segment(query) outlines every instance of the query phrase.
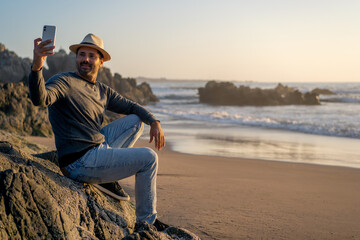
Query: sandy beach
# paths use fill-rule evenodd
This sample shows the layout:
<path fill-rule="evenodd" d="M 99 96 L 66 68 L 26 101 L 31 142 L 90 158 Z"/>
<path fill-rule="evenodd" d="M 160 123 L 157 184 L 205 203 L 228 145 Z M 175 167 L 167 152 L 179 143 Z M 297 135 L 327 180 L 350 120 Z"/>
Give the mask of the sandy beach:
<path fill-rule="evenodd" d="M 360 169 L 280 162 L 245 159 L 183 154 L 172 151 L 169 145 L 159 153 L 158 192 L 158 212 L 160 217 L 164 222 L 189 229 L 195 233 L 203 239 L 360 239 Z M 120 181 L 124 188 L 131 196 L 134 202 L 134 177 Z M 53 140 L 28 136 L 28 140 L 54 148 Z M 153 146 L 142 140 L 135 147 Z"/>

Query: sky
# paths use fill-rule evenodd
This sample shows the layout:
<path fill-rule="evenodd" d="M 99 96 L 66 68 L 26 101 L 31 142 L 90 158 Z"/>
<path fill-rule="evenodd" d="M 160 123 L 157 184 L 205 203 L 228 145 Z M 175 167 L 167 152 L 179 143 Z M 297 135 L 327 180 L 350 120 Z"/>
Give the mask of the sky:
<path fill-rule="evenodd" d="M 42 35 L 42 25 L 57 25 L 56 50 L 64 49 L 69 52 L 68 47 L 73 44 L 80 43 L 87 33 L 92 33 L 101 37 L 104 41 L 104 48 L 110 53 L 112 60 L 103 64 L 114 73 L 118 73 L 125 77 L 136 77 L 140 76 L 152 78 L 253 81 L 266 82 L 360 82 L 360 13 L 360 1 L 356 0 L 183 0 L 155 0 L 71 1 L 67 0 L 59 1 L 16 0 L 10 1 L 0 0 L 0 42 L 20 56 L 32 58 L 33 40 Z"/>

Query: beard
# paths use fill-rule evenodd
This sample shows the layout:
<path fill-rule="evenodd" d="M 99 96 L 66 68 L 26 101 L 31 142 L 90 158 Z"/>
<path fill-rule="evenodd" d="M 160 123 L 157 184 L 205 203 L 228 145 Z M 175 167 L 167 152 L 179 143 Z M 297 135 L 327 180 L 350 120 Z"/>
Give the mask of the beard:
<path fill-rule="evenodd" d="M 77 64 L 77 69 L 80 75 L 84 76 L 85 77 L 91 77 L 95 74 L 97 74 L 97 71 L 94 65 L 84 61 Z"/>

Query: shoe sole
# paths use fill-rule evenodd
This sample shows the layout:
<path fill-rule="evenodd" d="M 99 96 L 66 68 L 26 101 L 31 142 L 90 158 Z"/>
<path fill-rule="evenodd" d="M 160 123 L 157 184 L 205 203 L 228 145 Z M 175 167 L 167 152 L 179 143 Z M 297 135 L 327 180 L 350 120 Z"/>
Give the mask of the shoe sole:
<path fill-rule="evenodd" d="M 125 197 L 120 197 L 122 196 L 117 195 L 103 187 L 101 187 L 101 186 L 97 184 L 92 184 L 101 191 L 114 198 L 121 201 L 129 201 L 130 199 L 130 197 L 129 196 Z"/>

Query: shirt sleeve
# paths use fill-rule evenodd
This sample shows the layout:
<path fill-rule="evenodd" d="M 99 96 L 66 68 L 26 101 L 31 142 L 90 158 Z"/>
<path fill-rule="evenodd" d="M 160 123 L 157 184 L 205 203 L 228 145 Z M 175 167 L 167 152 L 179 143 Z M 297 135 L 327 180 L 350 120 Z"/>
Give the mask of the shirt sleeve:
<path fill-rule="evenodd" d="M 52 105 L 54 103 L 59 99 L 65 96 L 68 88 L 68 84 L 62 79 L 57 75 L 50 78 L 46 84 L 43 75 L 42 70 L 38 71 L 31 71 L 29 77 L 29 94 L 31 100 L 35 106 L 44 106 L 44 107 Z"/>
<path fill-rule="evenodd" d="M 131 114 L 135 114 L 145 123 L 149 125 L 150 124 L 155 121 L 157 121 L 153 114 L 151 113 L 146 109 L 140 105 L 122 96 L 114 90 L 108 87 L 106 90 L 107 91 L 108 99 L 107 110 L 109 110 L 116 113 L 128 115 Z"/>

